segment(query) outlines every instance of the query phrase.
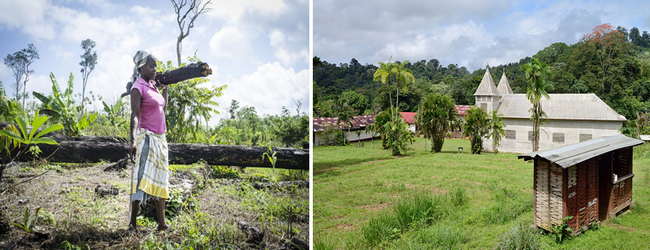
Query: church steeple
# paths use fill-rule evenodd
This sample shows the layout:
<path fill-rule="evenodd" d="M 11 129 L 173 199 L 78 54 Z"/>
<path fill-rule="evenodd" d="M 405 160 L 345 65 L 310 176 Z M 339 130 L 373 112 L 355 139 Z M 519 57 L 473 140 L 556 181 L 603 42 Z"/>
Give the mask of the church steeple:
<path fill-rule="evenodd" d="M 487 112 L 490 112 L 494 110 L 498 110 L 501 96 L 495 85 L 494 81 L 489 71 L 489 65 L 487 65 L 485 73 L 475 93 L 474 93 L 476 100 L 475 105 L 483 109 Z"/>
<path fill-rule="evenodd" d="M 499 94 L 493 79 L 489 71 L 489 66 L 490 65 L 486 66 L 486 70 L 484 75 L 475 93 L 473 94 L 476 96 L 498 96 Z"/>
<path fill-rule="evenodd" d="M 501 95 L 508 94 L 513 94 L 513 92 L 510 86 L 506 76 L 505 73 L 505 69 L 499 83 L 497 90 Z"/>

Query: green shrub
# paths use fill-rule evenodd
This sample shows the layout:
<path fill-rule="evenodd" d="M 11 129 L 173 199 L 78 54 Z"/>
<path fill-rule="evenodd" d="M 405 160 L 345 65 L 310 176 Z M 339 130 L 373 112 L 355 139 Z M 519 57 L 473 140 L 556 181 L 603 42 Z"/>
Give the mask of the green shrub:
<path fill-rule="evenodd" d="M 229 179 L 236 179 L 240 178 L 240 173 L 231 167 L 229 166 L 210 166 L 210 167 L 212 171 L 211 173 L 212 177 L 216 178 Z"/>
<path fill-rule="evenodd" d="M 500 250 L 526 250 L 541 249 L 541 239 L 540 235 L 535 232 L 537 231 L 524 223 L 522 223 L 512 227 L 501 239 L 497 244 L 495 249 Z"/>
<path fill-rule="evenodd" d="M 365 240 L 367 244 L 371 247 L 377 246 L 382 242 L 391 240 L 397 238 L 399 233 L 398 225 L 397 221 L 393 215 L 388 213 L 385 213 L 375 218 L 371 218 L 369 222 L 368 226 L 362 228 L 362 232 Z"/>

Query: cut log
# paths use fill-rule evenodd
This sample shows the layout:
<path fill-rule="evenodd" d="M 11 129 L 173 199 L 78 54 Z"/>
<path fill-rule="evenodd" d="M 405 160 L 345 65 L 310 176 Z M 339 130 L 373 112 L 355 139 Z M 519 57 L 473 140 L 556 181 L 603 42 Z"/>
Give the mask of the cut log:
<path fill-rule="evenodd" d="M 250 167 L 261 167 L 268 168 L 272 167 L 271 163 L 266 159 L 262 160 L 262 155 L 267 151 L 266 147 L 222 145 L 191 144 L 170 143 L 168 146 L 169 150 L 169 164 L 191 164 L 202 161 L 209 165 L 220 165 Z M 94 163 L 103 161 L 108 162 L 117 162 L 127 157 L 127 143 L 77 140 L 78 141 L 60 141 L 58 145 L 38 145 L 42 151 L 41 157 L 53 156 L 48 160 L 51 162 L 82 163 Z M 309 150 L 285 148 L 273 148 L 277 156 L 276 168 L 309 170 Z M 31 159 L 26 153 L 22 160 L 27 160 Z"/>
<path fill-rule="evenodd" d="M 194 78 L 201 77 L 205 77 L 212 74 L 212 71 L 208 64 L 204 62 L 200 62 L 198 63 L 193 63 L 180 68 L 169 71 L 156 75 L 155 80 L 160 82 L 162 84 L 167 85 L 176 83 Z"/>

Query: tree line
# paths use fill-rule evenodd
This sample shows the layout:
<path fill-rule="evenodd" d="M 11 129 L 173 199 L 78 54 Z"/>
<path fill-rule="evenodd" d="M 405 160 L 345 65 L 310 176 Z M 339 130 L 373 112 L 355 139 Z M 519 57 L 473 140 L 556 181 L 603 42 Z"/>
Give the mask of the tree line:
<path fill-rule="evenodd" d="M 609 23 L 597 26 L 575 44 L 554 43 L 541 50 L 531 57 L 525 57 L 516 62 L 490 67 L 493 79 L 500 79 L 505 72 L 514 93 L 526 93 L 528 84 L 525 73 L 520 66 L 531 62 L 533 57 L 548 65 L 551 75 L 548 79 L 547 93 L 594 93 L 620 114 L 631 120 L 637 119 L 638 114 L 650 111 L 650 35 L 644 30 L 641 35 L 636 27 L 629 30 L 619 26 L 615 29 Z M 376 114 L 390 106 L 389 93 L 396 92 L 396 86 L 383 85 L 374 80 L 374 73 L 380 68 L 372 64 L 361 64 L 354 58 L 348 63 L 330 63 L 314 56 L 314 82 L 313 86 L 314 106 L 314 116 L 319 117 L 335 116 L 331 106 L 340 98 L 345 98 L 355 110 L 354 115 Z M 438 59 L 431 59 L 405 63 L 404 67 L 412 72 L 415 80 L 400 92 L 398 108 L 402 111 L 416 112 L 421 101 L 429 92 L 449 96 L 457 105 L 474 105 L 474 94 L 486 70 L 480 69 L 470 72 L 465 68 L 452 63 L 444 67 Z"/>

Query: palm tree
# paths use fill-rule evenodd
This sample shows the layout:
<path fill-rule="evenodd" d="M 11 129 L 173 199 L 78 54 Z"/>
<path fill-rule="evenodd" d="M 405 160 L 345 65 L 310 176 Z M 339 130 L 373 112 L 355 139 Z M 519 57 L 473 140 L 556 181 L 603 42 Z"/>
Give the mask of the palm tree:
<path fill-rule="evenodd" d="M 374 139 L 376 127 L 375 124 L 370 124 L 366 126 L 365 129 L 366 132 L 370 132 L 371 134 L 371 148 L 375 149 L 374 148 Z"/>
<path fill-rule="evenodd" d="M 405 91 L 409 82 L 414 82 L 415 80 L 414 76 L 412 74 L 410 69 L 403 67 L 410 61 L 406 60 L 400 64 L 393 64 L 392 72 L 393 70 L 393 72 L 396 76 L 398 83 L 397 83 L 396 108 L 399 112 L 399 90 L 400 84 L 401 82 Z"/>
<path fill-rule="evenodd" d="M 353 113 L 354 109 L 348 104 L 348 100 L 344 98 L 339 98 L 335 103 L 333 107 L 334 111 L 337 115 L 337 124 L 336 122 L 337 128 L 341 122 L 342 122 L 347 125 L 348 125 L 348 134 L 352 125 L 351 119 L 352 121 L 353 117 Z M 347 137 L 347 133 L 345 137 L 346 139 Z"/>
<path fill-rule="evenodd" d="M 463 127 L 463 136 L 469 136 L 471 141 L 471 150 L 473 154 L 480 154 L 482 147 L 482 138 L 488 134 L 488 116 L 486 112 L 482 108 L 476 107 L 472 107 L 467 113 Z"/>
<path fill-rule="evenodd" d="M 493 149 L 496 155 L 498 153 L 498 149 L 497 149 L 500 145 L 500 141 L 502 137 L 505 133 L 504 126 L 505 128 L 505 124 L 503 121 L 503 115 L 499 114 L 497 110 L 495 110 L 490 113 L 490 120 L 488 124 L 489 136 L 490 137 L 492 138 L 493 142 Z"/>
<path fill-rule="evenodd" d="M 423 101 L 420 106 L 416 115 L 416 120 L 421 128 L 424 132 L 424 134 L 431 136 L 432 144 L 431 151 L 440 152 L 444 143 L 444 137 L 447 132 L 450 131 L 452 122 L 456 117 L 457 112 L 456 111 L 455 106 L 451 98 L 447 96 L 443 96 L 439 94 L 429 94 Z"/>
<path fill-rule="evenodd" d="M 362 132 L 361 130 L 357 130 L 356 132 L 355 130 L 355 133 L 358 137 L 358 147 L 360 147 L 360 136 Z"/>
<path fill-rule="evenodd" d="M 527 89 L 526 96 L 534 106 L 528 111 L 532 111 L 531 119 L 533 122 L 533 151 L 538 151 L 539 147 L 539 133 L 540 127 L 546 120 L 546 115 L 541 106 L 541 96 L 551 99 L 546 90 L 548 83 L 545 79 L 552 76 L 552 73 L 549 67 L 544 62 L 540 62 L 537 58 L 533 57 L 529 63 L 521 65 L 520 69 L 525 72 L 525 76 L 530 84 Z"/>
<path fill-rule="evenodd" d="M 380 65 L 378 69 L 374 72 L 374 76 L 373 81 L 381 81 L 382 85 L 387 83 L 389 87 L 389 102 L 391 106 L 391 117 L 394 116 L 392 109 L 392 97 L 390 92 L 391 86 L 390 78 L 393 73 L 393 71 L 394 63 L 390 62 L 391 58 L 392 60 L 392 55 L 387 63 L 382 62 L 378 62 L 379 66 Z"/>

